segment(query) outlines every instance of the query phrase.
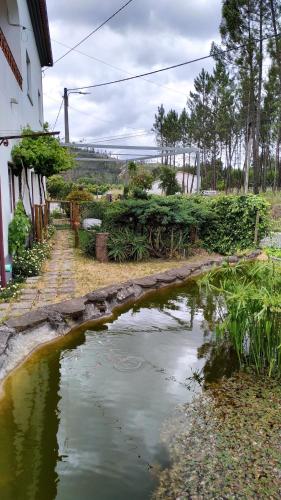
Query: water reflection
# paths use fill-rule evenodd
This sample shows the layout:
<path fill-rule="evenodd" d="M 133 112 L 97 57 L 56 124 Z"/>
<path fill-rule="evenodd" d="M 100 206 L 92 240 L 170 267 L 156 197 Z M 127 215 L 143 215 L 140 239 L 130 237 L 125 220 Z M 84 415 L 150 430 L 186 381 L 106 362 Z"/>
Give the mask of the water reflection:
<path fill-rule="evenodd" d="M 155 485 L 154 471 L 160 466 L 166 468 L 169 458 L 160 440 L 160 426 L 177 405 L 190 401 L 202 387 L 193 380 L 193 373 L 203 373 L 206 381 L 216 376 L 229 373 L 232 369 L 222 349 L 214 349 L 210 325 L 216 313 L 216 303 L 201 293 L 194 282 L 185 288 L 167 293 L 161 292 L 122 314 L 113 322 L 68 341 L 66 346 L 59 348 L 52 347 L 41 356 L 37 355 L 24 365 L 10 380 L 7 387 L 7 396 L 0 410 L 0 498 L 4 500 L 94 499 L 103 500 L 148 499 Z"/>

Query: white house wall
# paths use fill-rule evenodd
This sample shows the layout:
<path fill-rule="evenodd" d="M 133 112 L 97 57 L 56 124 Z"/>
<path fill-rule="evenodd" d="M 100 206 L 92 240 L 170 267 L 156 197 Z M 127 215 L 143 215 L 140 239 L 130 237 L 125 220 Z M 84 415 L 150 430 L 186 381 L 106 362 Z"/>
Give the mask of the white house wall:
<path fill-rule="evenodd" d="M 187 193 L 191 193 L 191 186 L 192 188 L 192 193 L 196 193 L 197 191 L 197 175 L 194 176 L 194 180 L 192 174 L 185 173 L 184 176 L 184 185 L 185 189 L 184 192 Z M 150 192 L 153 194 L 155 194 L 159 195 L 163 194 L 162 190 L 160 186 L 160 181 L 157 181 L 153 183 L 152 188 Z M 176 177 L 177 181 L 182 188 L 183 175 L 183 172 L 177 172 Z M 193 181 L 193 186 L 192 183 L 192 179 Z"/>
<path fill-rule="evenodd" d="M 0 26 L 6 38 L 17 64 L 23 79 L 23 84 L 21 89 L 10 67 L 2 50 L 0 48 L 0 135 L 8 135 L 19 134 L 23 127 L 29 126 L 34 130 L 41 130 L 43 117 L 42 106 L 42 79 L 41 66 L 26 0 L 0 0 Z M 8 256 L 8 226 L 12 218 L 10 199 L 8 171 L 8 163 L 11 159 L 11 148 L 17 141 L 11 140 L 8 147 L 0 146 L 0 173 L 2 196 L 4 247 L 5 256 Z M 31 65 L 31 89 L 30 96 L 28 96 L 27 89 L 26 53 L 27 51 Z M 24 174 L 22 182 L 24 204 L 27 212 L 31 213 L 29 200 Z M 40 203 L 38 180 L 34 185 L 34 203 Z M 18 198 L 18 180 L 15 176 L 16 202 Z M 31 171 L 28 170 L 29 182 L 31 187 Z M 13 26 L 10 24 L 18 24 L 25 27 Z M 38 91 L 41 97 L 41 103 L 38 98 Z"/>

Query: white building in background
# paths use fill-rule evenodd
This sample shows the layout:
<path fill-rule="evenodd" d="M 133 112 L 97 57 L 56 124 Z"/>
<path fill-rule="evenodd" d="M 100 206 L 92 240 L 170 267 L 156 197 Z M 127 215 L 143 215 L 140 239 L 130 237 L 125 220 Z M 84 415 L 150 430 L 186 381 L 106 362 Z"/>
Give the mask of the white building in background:
<path fill-rule="evenodd" d="M 0 0 L 0 137 L 20 134 L 23 127 L 29 126 L 35 131 L 42 130 L 44 120 L 43 113 L 42 67 L 52 65 L 52 54 L 46 4 L 46 0 Z M 3 268 L 8 257 L 8 225 L 12 219 L 16 203 L 19 197 L 19 180 L 13 173 L 11 161 L 11 150 L 17 140 L 9 140 L 8 146 L 0 145 L 0 184 L 1 194 L 0 217 L 0 265 L 3 278 Z M 29 168 L 28 173 L 28 179 L 31 195 L 31 204 L 24 172 L 22 176 L 22 189 L 24 205 L 27 213 L 31 214 L 33 204 L 40 203 L 38 178 Z"/>
<path fill-rule="evenodd" d="M 177 181 L 181 187 L 182 189 L 183 185 L 183 174 L 184 176 L 184 193 L 190 193 L 188 194 L 196 193 L 197 191 L 198 182 L 197 179 L 197 175 L 190 174 L 185 172 L 185 173 L 178 171 L 176 175 Z M 160 181 L 155 181 L 152 186 L 150 193 L 158 195 L 164 194 L 160 186 Z"/>

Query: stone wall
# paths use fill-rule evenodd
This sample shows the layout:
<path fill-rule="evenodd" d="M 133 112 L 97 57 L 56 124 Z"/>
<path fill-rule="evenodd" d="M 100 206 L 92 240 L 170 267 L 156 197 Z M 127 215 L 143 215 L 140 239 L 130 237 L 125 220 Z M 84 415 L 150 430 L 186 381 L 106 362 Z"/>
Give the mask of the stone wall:
<path fill-rule="evenodd" d="M 13 319 L 9 319 L 0 329 L 0 381 L 18 364 L 37 347 L 45 343 L 67 334 L 75 329 L 99 322 L 107 320 L 115 310 L 134 303 L 149 293 L 176 285 L 182 284 L 188 279 L 199 275 L 226 261 L 232 264 L 238 263 L 240 259 L 236 256 L 225 258 L 221 257 L 211 258 L 203 258 L 198 265 L 190 264 L 161 273 L 96 290 L 80 298 L 69 300 L 56 304 L 38 309 Z M 27 348 L 22 350 L 22 355 L 20 355 L 9 364 L 9 360 L 13 355 L 13 348 L 19 337 L 22 344 L 24 337 L 33 339 Z M 243 259 L 254 260 L 261 252 L 257 250 Z"/>

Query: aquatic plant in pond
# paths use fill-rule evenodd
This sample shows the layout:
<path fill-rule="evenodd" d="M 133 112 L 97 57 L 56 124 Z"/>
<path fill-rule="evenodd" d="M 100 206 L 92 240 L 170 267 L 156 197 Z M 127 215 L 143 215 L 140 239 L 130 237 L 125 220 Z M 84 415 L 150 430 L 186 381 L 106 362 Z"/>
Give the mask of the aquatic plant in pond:
<path fill-rule="evenodd" d="M 276 376 L 281 374 L 281 266 L 272 262 L 258 262 L 251 264 L 244 262 L 234 267 L 228 266 L 212 271 L 201 280 L 201 285 L 212 294 L 217 294 L 217 300 L 220 305 L 221 317 L 217 324 L 216 330 L 218 341 L 229 341 L 236 351 L 241 365 L 253 367 L 257 373 L 265 373 L 270 376 Z"/>

